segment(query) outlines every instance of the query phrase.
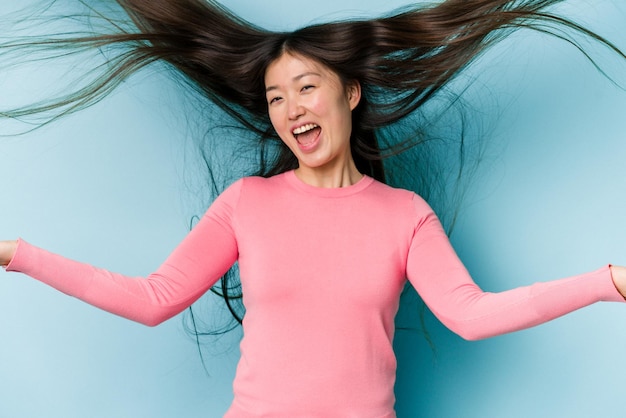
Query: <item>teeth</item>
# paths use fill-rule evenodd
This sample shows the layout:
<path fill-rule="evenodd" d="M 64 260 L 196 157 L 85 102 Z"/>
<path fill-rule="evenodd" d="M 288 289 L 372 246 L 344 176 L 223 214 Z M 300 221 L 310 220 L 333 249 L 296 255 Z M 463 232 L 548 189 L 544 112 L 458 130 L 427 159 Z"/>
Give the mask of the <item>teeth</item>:
<path fill-rule="evenodd" d="M 318 125 L 316 124 L 307 124 L 293 130 L 293 134 L 296 135 L 298 135 L 306 132 L 318 127 Z"/>

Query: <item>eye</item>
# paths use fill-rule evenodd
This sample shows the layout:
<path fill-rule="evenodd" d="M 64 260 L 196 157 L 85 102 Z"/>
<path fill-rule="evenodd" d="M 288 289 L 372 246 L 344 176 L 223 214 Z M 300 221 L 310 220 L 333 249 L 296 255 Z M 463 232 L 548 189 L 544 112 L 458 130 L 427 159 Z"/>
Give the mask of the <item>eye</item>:
<path fill-rule="evenodd" d="M 305 92 L 310 90 L 314 88 L 314 86 L 312 85 L 306 85 L 302 87 L 301 92 Z"/>
<path fill-rule="evenodd" d="M 268 103 L 270 105 L 279 101 L 283 98 L 279 96 L 274 96 L 276 97 L 269 98 Z"/>

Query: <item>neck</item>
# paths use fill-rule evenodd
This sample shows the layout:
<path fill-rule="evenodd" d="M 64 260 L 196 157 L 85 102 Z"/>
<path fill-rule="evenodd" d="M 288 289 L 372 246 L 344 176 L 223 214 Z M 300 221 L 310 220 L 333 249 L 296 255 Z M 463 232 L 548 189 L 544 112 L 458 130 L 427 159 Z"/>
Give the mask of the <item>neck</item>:
<path fill-rule="evenodd" d="M 295 170 L 296 176 L 303 182 L 312 186 L 324 188 L 337 188 L 350 186 L 355 184 L 364 177 L 357 169 L 353 162 L 340 168 L 330 169 L 305 167 L 301 166 Z"/>

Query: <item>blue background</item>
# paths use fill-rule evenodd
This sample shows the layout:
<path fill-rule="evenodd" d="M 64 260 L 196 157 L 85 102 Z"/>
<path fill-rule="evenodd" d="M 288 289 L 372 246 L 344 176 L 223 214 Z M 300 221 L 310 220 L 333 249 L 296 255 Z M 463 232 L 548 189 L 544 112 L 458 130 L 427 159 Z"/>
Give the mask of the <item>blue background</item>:
<path fill-rule="evenodd" d="M 524 30 L 494 48 L 465 74 L 475 80 L 465 98 L 485 121 L 492 138 L 462 208 L 453 243 L 479 285 L 490 292 L 593 270 L 607 263 L 626 264 L 626 94 L 604 78 L 569 45 Z M 132 79 L 99 105 L 25 136 L 0 139 L 0 235 L 7 239 L 19 236 L 60 254 L 132 275 L 145 275 L 154 269 L 185 234 L 189 217 L 196 209 L 189 178 L 189 141 L 178 89 L 162 75 L 148 72 Z M 0 272 L 0 417 L 220 417 L 232 399 L 231 383 L 238 355 L 236 333 L 204 348 L 209 375 L 204 373 L 193 341 L 184 333 L 180 316 L 153 329 L 104 313 L 20 275 Z M 477 342 L 466 342 L 449 332 L 427 313 L 426 320 L 437 350 L 433 352 L 419 332 L 399 331 L 395 342 L 399 359 L 397 396 L 399 417 L 556 417 L 623 416 L 625 391 L 626 311 L 622 305 L 605 303 L 590 307 L 533 329 Z M 340 17 L 377 15 L 409 1 L 349 0 L 305 2 L 224 0 L 224 4 L 245 18 L 270 29 L 292 29 L 306 23 Z M 64 65 L 36 64 L 0 74 L 0 107 L 48 93 L 54 77 L 63 77 Z M 626 49 L 626 9 L 611 2 L 576 2 L 562 8 Z M 593 45 L 589 48 L 622 85 L 626 85 L 626 65 Z"/>

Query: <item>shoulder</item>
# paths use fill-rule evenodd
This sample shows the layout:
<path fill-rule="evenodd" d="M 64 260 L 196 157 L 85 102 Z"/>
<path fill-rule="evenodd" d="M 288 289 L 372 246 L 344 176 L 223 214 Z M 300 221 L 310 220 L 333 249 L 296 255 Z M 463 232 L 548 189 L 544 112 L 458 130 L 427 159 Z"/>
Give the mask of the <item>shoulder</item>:
<path fill-rule="evenodd" d="M 427 202 L 420 196 L 414 192 L 406 189 L 394 187 L 377 181 L 374 181 L 359 197 L 355 204 L 355 213 L 358 213 L 370 220 L 375 220 L 389 230 L 402 231 L 414 231 L 434 217 L 436 219 L 433 211 Z"/>
<path fill-rule="evenodd" d="M 266 199 L 269 195 L 274 196 L 279 192 L 286 189 L 286 185 L 282 174 L 270 177 L 252 176 L 245 177 L 234 183 L 239 185 L 241 191 L 240 192 L 243 197 L 254 199 L 262 198 Z"/>
<path fill-rule="evenodd" d="M 415 193 L 409 190 L 392 186 L 381 182 L 375 179 L 370 186 L 370 191 L 387 198 L 391 198 L 395 200 L 411 200 Z"/>
<path fill-rule="evenodd" d="M 269 205 L 274 205 L 283 200 L 290 194 L 281 175 L 271 177 L 249 176 L 238 179 L 225 189 L 216 200 L 216 204 L 219 201 L 226 202 L 233 210 L 241 211 L 252 210 L 257 211 Z"/>
<path fill-rule="evenodd" d="M 276 180 L 281 175 L 268 178 L 257 176 L 249 176 L 240 178 L 225 188 L 223 192 L 219 195 L 218 199 L 222 199 L 223 195 L 226 199 L 239 198 L 240 194 L 268 190 L 276 187 L 281 183 Z"/>
<path fill-rule="evenodd" d="M 378 181 L 374 181 L 371 186 L 370 193 L 377 198 L 391 205 L 405 207 L 415 215 L 421 216 L 425 216 L 432 212 L 430 205 L 421 196 L 410 190 L 395 187 L 382 183 Z"/>
<path fill-rule="evenodd" d="M 240 183 L 247 189 L 262 189 L 267 188 L 274 187 L 280 182 L 276 181 L 283 175 L 278 175 L 270 177 L 252 176 L 243 177 L 235 183 Z"/>
<path fill-rule="evenodd" d="M 263 201 L 268 200 L 267 197 L 274 182 L 267 178 L 249 176 L 241 178 L 228 185 L 214 200 L 206 212 L 207 216 L 227 220 L 232 220 L 243 212 L 252 210 L 253 212 L 261 209 Z"/>

